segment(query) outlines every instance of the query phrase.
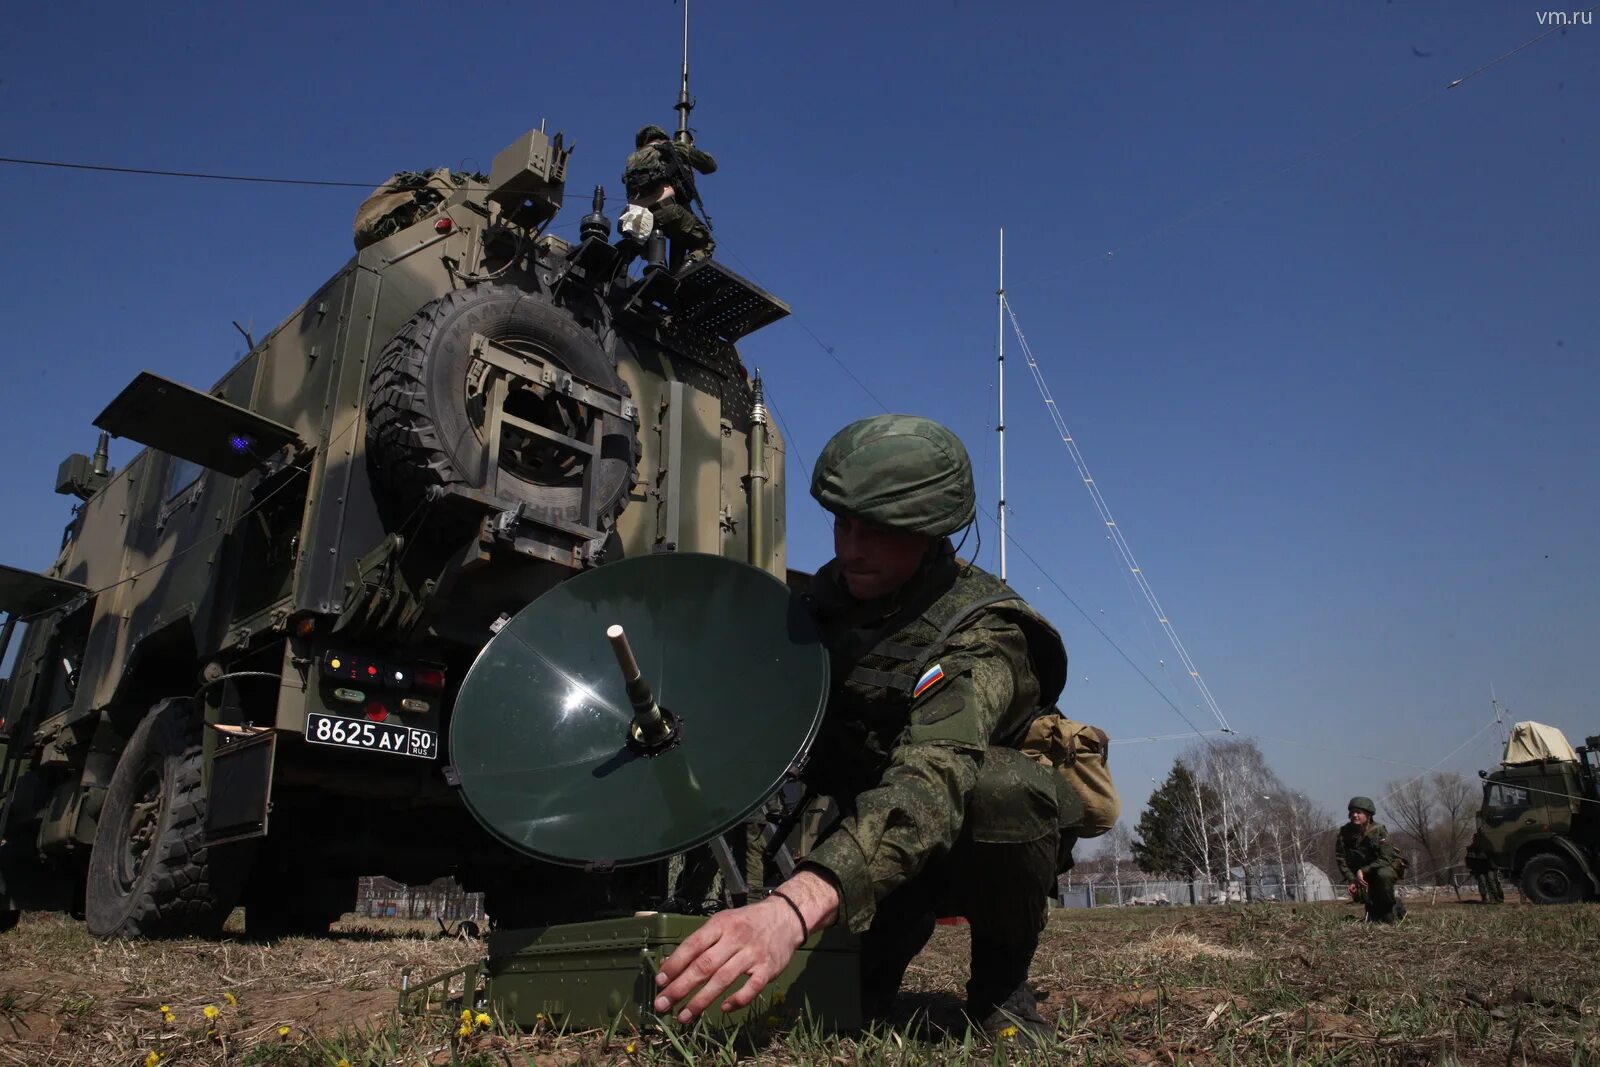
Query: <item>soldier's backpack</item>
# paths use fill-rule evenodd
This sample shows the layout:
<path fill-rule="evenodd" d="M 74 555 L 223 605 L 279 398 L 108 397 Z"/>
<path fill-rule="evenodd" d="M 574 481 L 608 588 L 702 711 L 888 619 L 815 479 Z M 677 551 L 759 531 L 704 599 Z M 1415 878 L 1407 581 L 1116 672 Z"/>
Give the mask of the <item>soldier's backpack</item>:
<path fill-rule="evenodd" d="M 1109 738 L 1104 730 L 1067 718 L 1054 706 L 1036 716 L 1019 747 L 1020 751 L 1037 762 L 1052 767 L 1068 783 L 1083 802 L 1084 813 L 1078 832 L 1079 838 L 1090 838 L 1104 834 L 1114 826 L 1120 813 L 1120 801 L 1109 770 Z"/>

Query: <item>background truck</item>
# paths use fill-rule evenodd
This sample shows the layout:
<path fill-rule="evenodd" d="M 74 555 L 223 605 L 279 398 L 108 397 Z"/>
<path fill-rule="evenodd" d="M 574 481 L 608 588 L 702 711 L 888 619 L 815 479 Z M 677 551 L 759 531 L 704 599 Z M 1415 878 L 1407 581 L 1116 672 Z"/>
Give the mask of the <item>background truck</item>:
<path fill-rule="evenodd" d="M 27 624 L 0 701 L 0 924 L 13 925 L 21 908 L 71 908 L 102 937 L 212 932 L 238 902 L 253 933 L 317 932 L 352 905 L 358 875 L 381 873 L 411 884 L 455 874 L 503 922 L 548 917 L 584 892 L 577 872 L 533 865 L 492 840 L 466 812 L 454 789 L 447 740 L 455 689 L 498 622 L 574 572 L 645 552 L 703 552 L 735 557 L 784 577 L 783 447 L 733 343 L 788 313 L 786 306 L 712 260 L 672 269 L 662 240 L 612 242 L 600 189 L 574 243 L 545 233 L 561 205 L 569 150 L 540 128 L 498 154 L 487 178 L 398 182 L 374 195 L 358 220 L 358 253 L 205 392 L 143 372 L 95 420 L 101 430 L 148 446 L 113 472 L 105 446 L 62 463 L 56 491 L 79 498 L 56 560 L 43 574 L 0 567 L 0 658 L 19 624 Z"/>
<path fill-rule="evenodd" d="M 1534 722 L 1516 724 L 1498 769 L 1480 772 L 1485 784 L 1474 846 L 1498 869 L 1510 874 L 1530 902 L 1543 904 L 1570 903 L 1600 897 L 1600 736 L 1587 736 L 1584 746 L 1574 749 L 1558 729 Z"/>

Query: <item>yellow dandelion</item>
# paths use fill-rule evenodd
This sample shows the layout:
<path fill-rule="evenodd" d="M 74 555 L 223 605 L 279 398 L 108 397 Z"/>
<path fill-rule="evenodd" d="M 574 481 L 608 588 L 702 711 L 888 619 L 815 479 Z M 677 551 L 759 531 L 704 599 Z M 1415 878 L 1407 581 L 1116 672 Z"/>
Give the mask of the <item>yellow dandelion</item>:
<path fill-rule="evenodd" d="M 337 1062 L 336 1067 L 351 1067 L 351 1066 L 348 1060 L 344 1058 L 342 1058 Z"/>
<path fill-rule="evenodd" d="M 492 1026 L 493 1020 L 489 1014 L 482 1012 L 478 1012 L 474 1017 L 474 1022 L 480 1027 L 486 1028 Z"/>
<path fill-rule="evenodd" d="M 458 1036 L 465 1037 L 470 1036 L 473 1031 L 470 1023 L 464 1023 L 458 1028 L 457 1032 Z"/>
<path fill-rule="evenodd" d="M 162 1058 L 161 1053 L 154 1051 L 150 1051 L 144 1059 L 144 1067 L 156 1067 L 160 1062 Z"/>
<path fill-rule="evenodd" d="M 231 992 L 225 992 L 223 995 L 226 1002 L 231 1006 L 237 1006 L 238 1002 L 238 998 Z"/>
<path fill-rule="evenodd" d="M 1016 1035 L 1019 1029 L 1015 1026 L 1008 1026 L 999 1031 L 999 1037 L 1006 1040 L 1012 1040 Z"/>
<path fill-rule="evenodd" d="M 203 1010 L 204 1017 L 209 1020 L 215 1020 L 220 1014 L 220 1010 L 215 1004 L 208 1004 Z"/>
<path fill-rule="evenodd" d="M 541 1012 L 535 1014 L 535 1021 L 541 1021 L 545 1018 L 544 1014 Z"/>
<path fill-rule="evenodd" d="M 158 1011 L 164 1015 L 172 1014 L 172 1010 L 169 1005 L 165 1004 L 159 1006 Z"/>
<path fill-rule="evenodd" d="M 287 1037 L 291 1031 L 289 1026 L 285 1025 L 278 1027 L 277 1032 L 280 1037 Z"/>
<path fill-rule="evenodd" d="M 631 1055 L 637 1051 L 637 1042 L 631 1041 L 625 1046 L 625 1053 Z"/>
<path fill-rule="evenodd" d="M 473 1017 L 473 1011 L 469 1008 L 463 1008 L 459 1017 L 463 1022 L 470 1022 Z"/>

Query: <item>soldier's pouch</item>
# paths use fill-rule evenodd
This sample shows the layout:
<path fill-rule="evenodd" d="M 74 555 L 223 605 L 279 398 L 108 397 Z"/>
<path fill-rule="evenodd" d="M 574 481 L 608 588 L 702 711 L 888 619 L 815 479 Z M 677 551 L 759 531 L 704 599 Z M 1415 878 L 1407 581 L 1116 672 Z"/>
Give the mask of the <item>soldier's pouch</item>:
<path fill-rule="evenodd" d="M 1022 754 L 1054 772 L 1063 797 L 1061 829 L 1075 831 L 1079 838 L 1099 837 L 1115 825 L 1120 813 L 1120 799 L 1109 771 L 1108 758 L 1109 737 L 1103 730 L 1067 718 L 1053 708 L 1034 718 L 1019 747 Z"/>
<path fill-rule="evenodd" d="M 973 795 L 969 803 L 962 832 L 963 837 L 982 844 L 1015 844 L 1032 842 L 1056 833 L 1061 826 L 1055 774 L 1015 749 L 993 747 L 986 750 Z"/>
<path fill-rule="evenodd" d="M 939 743 L 976 752 L 987 749 L 987 742 L 975 711 L 966 699 L 965 687 L 953 685 L 920 702 L 914 710 L 904 735 L 907 743 Z"/>

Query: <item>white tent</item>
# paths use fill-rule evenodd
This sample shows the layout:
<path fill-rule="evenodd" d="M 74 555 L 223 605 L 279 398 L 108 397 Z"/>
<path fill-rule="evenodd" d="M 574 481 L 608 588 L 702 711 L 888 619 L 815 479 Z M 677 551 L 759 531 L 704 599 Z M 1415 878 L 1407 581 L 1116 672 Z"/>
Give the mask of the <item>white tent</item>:
<path fill-rule="evenodd" d="M 1531 721 L 1524 721 L 1516 724 L 1506 744 L 1503 763 L 1508 765 L 1542 762 L 1546 760 L 1577 761 L 1577 755 L 1561 730 L 1555 727 Z"/>

